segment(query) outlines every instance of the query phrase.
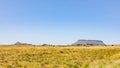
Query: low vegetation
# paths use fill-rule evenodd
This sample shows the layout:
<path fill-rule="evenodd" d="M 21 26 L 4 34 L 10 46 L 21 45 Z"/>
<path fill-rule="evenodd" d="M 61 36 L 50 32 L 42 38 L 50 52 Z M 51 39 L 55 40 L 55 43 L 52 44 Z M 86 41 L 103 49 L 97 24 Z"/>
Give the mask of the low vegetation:
<path fill-rule="evenodd" d="M 82 46 L 50 46 L 46 46 L 46 44 L 45 44 L 42 46 L 23 45 L 5 46 L 0 46 L 0 68 L 119 68 L 120 66 L 120 47 L 118 46 L 92 46 L 88 47 Z"/>

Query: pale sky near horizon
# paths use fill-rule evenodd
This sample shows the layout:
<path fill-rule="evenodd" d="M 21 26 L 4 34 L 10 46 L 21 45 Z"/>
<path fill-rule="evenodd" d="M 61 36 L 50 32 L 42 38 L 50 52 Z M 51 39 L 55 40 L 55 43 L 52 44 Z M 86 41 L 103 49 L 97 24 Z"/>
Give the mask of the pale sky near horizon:
<path fill-rule="evenodd" d="M 44 44 L 42 43 L 51 44 L 71 44 L 75 42 L 80 39 L 84 39 L 101 40 L 108 44 L 119 44 L 120 42 L 120 0 L 0 0 L 0 44 L 11 44 L 16 42 L 17 41 L 29 43 L 38 44 Z"/>

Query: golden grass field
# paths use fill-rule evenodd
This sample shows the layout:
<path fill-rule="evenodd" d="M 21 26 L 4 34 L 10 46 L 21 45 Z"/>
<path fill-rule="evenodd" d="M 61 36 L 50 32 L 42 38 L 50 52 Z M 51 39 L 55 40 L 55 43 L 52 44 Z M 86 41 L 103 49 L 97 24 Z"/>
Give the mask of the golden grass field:
<path fill-rule="evenodd" d="M 120 68 L 120 46 L 93 46 L 89 47 L 77 46 L 64 46 L 66 47 L 54 46 L 55 47 L 51 46 L 0 46 L 0 68 Z"/>

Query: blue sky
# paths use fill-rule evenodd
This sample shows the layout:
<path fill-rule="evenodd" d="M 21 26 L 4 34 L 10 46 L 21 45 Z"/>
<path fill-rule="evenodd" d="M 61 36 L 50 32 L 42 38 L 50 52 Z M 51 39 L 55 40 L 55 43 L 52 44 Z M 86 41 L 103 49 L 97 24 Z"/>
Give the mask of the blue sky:
<path fill-rule="evenodd" d="M 14 43 L 17 41 L 36 44 L 41 44 L 45 43 L 50 44 L 71 44 L 80 39 L 87 39 L 98 40 L 102 40 L 106 43 L 109 44 L 113 43 L 114 44 L 120 43 L 120 0 L 0 0 L 0 43 L 2 44 L 7 43 Z"/>

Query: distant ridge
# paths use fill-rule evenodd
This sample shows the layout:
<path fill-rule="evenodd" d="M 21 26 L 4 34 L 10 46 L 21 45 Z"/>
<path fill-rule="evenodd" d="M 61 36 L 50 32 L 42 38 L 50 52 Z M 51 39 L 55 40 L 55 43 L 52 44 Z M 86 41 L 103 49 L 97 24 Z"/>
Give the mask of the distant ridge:
<path fill-rule="evenodd" d="M 87 44 L 100 45 L 105 45 L 103 41 L 99 40 L 78 40 L 77 42 L 73 43 L 75 45 L 79 44 L 83 45 Z"/>

